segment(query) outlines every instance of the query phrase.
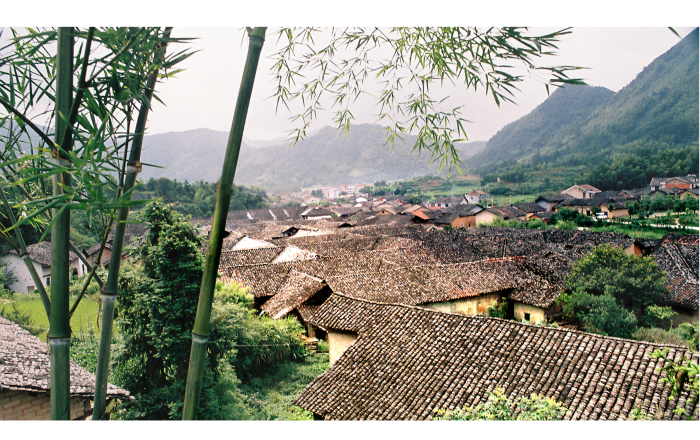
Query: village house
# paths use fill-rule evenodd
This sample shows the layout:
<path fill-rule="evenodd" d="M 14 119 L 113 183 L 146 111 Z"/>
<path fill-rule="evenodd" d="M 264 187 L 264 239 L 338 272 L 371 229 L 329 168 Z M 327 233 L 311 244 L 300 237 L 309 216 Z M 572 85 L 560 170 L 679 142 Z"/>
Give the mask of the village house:
<path fill-rule="evenodd" d="M 49 382 L 50 362 L 48 345 L 16 324 L 0 316 L 0 420 L 50 420 L 50 389 Z M 92 401 L 94 394 L 95 376 L 71 361 L 70 366 L 70 420 L 85 419 L 92 415 Z M 126 400 L 132 398 L 128 392 L 108 383 L 107 397 L 110 401 L 107 406 L 108 413 L 114 408 L 113 400 Z"/>
<path fill-rule="evenodd" d="M 454 206 L 455 205 L 464 204 L 468 203 L 464 197 L 450 196 L 448 197 L 438 197 L 432 202 L 428 202 L 428 207 L 432 209 L 447 208 Z"/>
<path fill-rule="evenodd" d="M 490 207 L 482 210 L 475 214 L 475 219 L 476 225 L 490 223 L 497 218 L 500 218 L 504 220 L 513 219 L 519 219 L 523 221 L 526 221 L 528 213 L 512 206 L 506 206 L 502 207 Z"/>
<path fill-rule="evenodd" d="M 307 194 L 302 197 L 303 204 L 306 205 L 312 204 L 316 204 L 320 203 L 321 199 L 318 197 L 314 195 L 310 194 Z"/>
<path fill-rule="evenodd" d="M 31 275 L 23 258 L 14 252 L 9 251 L 0 257 L 0 261 L 7 263 L 7 269 L 13 273 L 16 281 L 8 287 L 16 292 L 25 293 L 30 292 L 36 288 L 36 284 Z M 41 242 L 33 245 L 27 246 L 28 257 L 33 265 L 44 287 L 49 286 L 51 281 L 51 246 L 49 242 Z M 84 263 L 73 252 L 69 252 L 70 269 L 73 276 L 82 276 L 88 272 Z"/>
<path fill-rule="evenodd" d="M 383 304 L 334 294 L 310 317 L 312 323 L 339 339 L 344 337 L 346 349 L 325 373 L 314 379 L 293 403 L 311 412 L 320 420 L 425 420 L 436 416 L 436 410 L 461 408 L 486 403 L 490 392 L 499 387 L 512 399 L 534 393 L 553 398 L 566 408 L 564 420 L 616 420 L 629 418 L 633 410 L 639 410 L 658 420 L 678 420 L 682 417 L 673 410 L 682 409 L 698 419 L 698 394 L 685 388 L 678 397 L 669 398 L 671 385 L 663 380 L 663 373 L 656 373 L 666 362 L 650 356 L 657 349 L 669 349 L 668 356 L 674 360 L 693 356 L 688 348 L 614 338 L 560 328 L 544 327 L 492 318 L 446 313 L 412 306 Z"/>
<path fill-rule="evenodd" d="M 482 201 L 488 200 L 489 196 L 489 194 L 483 191 L 479 190 L 475 190 L 465 195 L 465 198 L 468 203 L 476 204 Z"/>
<path fill-rule="evenodd" d="M 664 188 L 691 189 L 696 189 L 700 187 L 697 175 L 693 174 L 689 174 L 684 177 L 669 177 L 661 178 L 653 177 L 648 188 L 651 190 L 658 190 Z"/>
<path fill-rule="evenodd" d="M 562 193 L 548 196 L 540 196 L 533 202 L 544 208 L 546 212 L 552 212 L 557 205 L 566 200 L 574 199 L 573 197 L 567 194 Z"/>
<path fill-rule="evenodd" d="M 581 185 L 575 185 L 563 191 L 562 190 L 562 194 L 567 194 L 575 198 L 580 199 L 587 199 L 593 197 L 597 193 L 601 192 L 600 190 L 591 186 L 592 185 L 583 184 Z"/>
<path fill-rule="evenodd" d="M 593 216 L 595 211 L 604 212 L 608 218 L 627 217 L 629 213 L 624 199 L 618 198 L 603 197 L 596 194 L 594 197 L 586 199 L 571 199 L 563 201 L 554 207 L 557 212 L 562 208 L 566 208 L 575 210 L 586 216 Z"/>
<path fill-rule="evenodd" d="M 312 220 L 331 219 L 333 216 L 333 212 L 326 208 L 320 207 L 311 207 L 300 214 L 303 219 Z"/>

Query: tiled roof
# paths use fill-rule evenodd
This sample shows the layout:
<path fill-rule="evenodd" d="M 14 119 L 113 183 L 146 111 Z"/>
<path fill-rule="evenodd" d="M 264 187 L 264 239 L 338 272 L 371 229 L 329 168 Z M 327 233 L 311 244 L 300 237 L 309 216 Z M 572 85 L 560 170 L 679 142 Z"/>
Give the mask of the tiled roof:
<path fill-rule="evenodd" d="M 453 300 L 498 292 L 512 291 L 510 297 L 518 301 L 541 307 L 549 307 L 563 290 L 563 286 L 552 284 L 529 269 L 525 257 L 514 257 L 444 265 L 434 265 L 385 269 L 378 272 L 358 273 L 336 277 L 325 278 L 333 292 L 340 293 L 353 298 L 395 304 L 415 305 Z"/>
<path fill-rule="evenodd" d="M 51 266 L 51 245 L 49 241 L 44 241 L 26 247 L 27 251 L 30 255 L 30 259 L 41 264 L 45 266 Z M 78 257 L 71 251 L 69 251 L 69 259 L 72 260 Z"/>
<path fill-rule="evenodd" d="M 667 243 L 655 248 L 650 255 L 658 265 L 660 269 L 666 271 L 666 279 L 664 285 L 670 292 L 670 296 L 663 302 L 669 305 L 682 307 L 693 310 L 698 310 L 698 300 L 699 288 L 697 272 L 698 250 L 697 246 L 693 249 L 689 247 L 681 250 L 678 245 Z M 687 261 L 685 255 L 689 257 Z"/>
<path fill-rule="evenodd" d="M 275 264 L 264 264 L 220 268 L 220 275 L 224 281 L 234 281 L 250 288 L 249 293 L 256 298 L 261 298 L 273 296 L 279 292 L 288 276 L 292 270 L 321 279 L 347 273 L 379 271 L 381 267 L 395 267 L 392 263 L 383 259 L 381 253 L 368 253 L 352 253 L 339 257 L 326 257 Z"/>
<path fill-rule="evenodd" d="M 586 184 L 582 184 L 580 185 L 574 185 L 576 186 L 587 191 L 601 191 L 596 188 L 591 186 L 591 185 Z"/>
<path fill-rule="evenodd" d="M 535 203 L 521 203 L 512 205 L 514 207 L 526 213 L 537 213 L 545 211 L 545 209 L 541 206 Z"/>
<path fill-rule="evenodd" d="M 325 285 L 320 279 L 292 270 L 286 278 L 283 284 L 276 295 L 262 305 L 261 309 L 275 320 L 283 317 L 291 311 L 299 306 L 324 287 Z"/>
<path fill-rule="evenodd" d="M 493 318 L 475 317 L 444 313 L 407 306 L 383 305 L 332 295 L 312 317 L 312 322 L 324 328 L 357 332 L 360 336 L 327 371 L 314 379 L 296 399 L 295 404 L 328 420 L 422 420 L 431 418 L 437 409 L 451 409 L 485 403 L 489 392 L 499 387 L 510 397 L 527 396 L 534 393 L 554 398 L 568 409 L 564 418 L 570 420 L 614 420 L 628 417 L 633 408 L 639 408 L 655 419 L 680 419 L 672 410 L 681 407 L 698 419 L 698 395 L 684 391 L 679 398 L 669 399 L 670 387 L 656 370 L 662 366 L 663 360 L 649 358 L 653 350 L 669 347 L 669 358 L 678 361 L 682 355 L 691 356 L 686 348 L 620 339 L 558 328 L 541 327 Z"/>
<path fill-rule="evenodd" d="M 542 196 L 537 199 L 536 202 L 540 200 L 541 200 L 552 203 L 556 203 L 561 202 L 565 200 L 569 200 L 574 198 L 574 197 L 564 193 L 559 193 L 561 194 L 555 194 L 546 196 Z"/>
<path fill-rule="evenodd" d="M 525 216 L 527 213 L 515 207 L 511 206 L 506 206 L 502 207 L 494 207 L 486 208 L 486 210 L 505 219 L 515 218 Z"/>
<path fill-rule="evenodd" d="M 247 265 L 253 265 L 270 263 L 279 255 L 283 252 L 285 248 L 276 246 L 275 247 L 222 251 L 220 260 L 219 269 L 221 271 L 231 267 Z"/>
<path fill-rule="evenodd" d="M 50 389 L 50 362 L 48 345 L 16 324 L 0 316 L 0 390 L 10 390 L 49 393 Z M 70 394 L 74 396 L 93 396 L 95 376 L 79 366 L 74 362 L 70 360 Z M 123 399 L 127 399 L 131 396 L 127 391 L 108 383 L 107 396 Z"/>

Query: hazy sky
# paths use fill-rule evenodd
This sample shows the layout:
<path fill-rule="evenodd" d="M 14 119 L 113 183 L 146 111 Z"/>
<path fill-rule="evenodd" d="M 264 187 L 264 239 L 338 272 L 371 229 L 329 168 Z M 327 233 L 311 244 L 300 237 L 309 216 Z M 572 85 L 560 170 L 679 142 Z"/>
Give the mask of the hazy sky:
<path fill-rule="evenodd" d="M 186 70 L 158 88 L 161 98 L 168 107 L 157 105 L 149 119 L 149 134 L 204 128 L 229 130 L 247 50 L 247 38 L 241 28 L 213 28 L 175 27 L 174 36 L 199 38 L 192 46 L 200 51 L 182 64 Z M 618 91 L 634 79 L 643 68 L 678 42 L 679 38 L 666 27 L 576 27 L 572 33 L 561 38 L 558 56 L 543 58 L 542 65 L 575 65 L 589 68 L 575 73 L 589 84 Z M 469 140 L 487 140 L 505 125 L 525 115 L 547 98 L 547 92 L 541 81 L 533 78 L 519 84 L 520 91 L 515 96 L 516 104 L 504 103 L 500 108 L 482 92 L 452 90 L 450 102 L 465 106 L 462 117 L 473 122 L 467 125 Z M 275 50 L 274 28 L 270 28 L 263 50 L 244 135 L 252 139 L 269 139 L 283 137 L 292 126 L 287 120 L 290 115 L 287 111 L 275 114 L 275 99 L 269 99 L 274 89 L 269 69 L 272 63 L 268 58 Z M 357 123 L 375 123 L 377 110 L 370 101 L 352 107 Z M 319 116 L 320 122 L 311 129 L 331 124 L 331 113 L 327 112 Z M 684 37 L 693 28 L 675 28 Z M 555 28 L 531 28 L 533 33 L 550 31 Z"/>
<path fill-rule="evenodd" d="M 347 26 L 442 25 L 461 25 L 498 26 L 521 23 L 530 24 L 533 34 L 574 26 L 572 34 L 562 37 L 557 57 L 542 58 L 541 65 L 575 65 L 589 68 L 579 73 L 589 84 L 618 91 L 632 80 L 647 65 L 680 41 L 666 26 L 671 25 L 684 37 L 697 23 L 700 2 L 669 0 L 653 2 L 625 0 L 588 0 L 584 3 L 502 0 L 496 3 L 461 0 L 443 0 L 436 2 L 405 0 L 355 0 L 351 2 L 335 2 L 327 0 L 268 0 L 246 7 L 234 2 L 203 0 L 192 2 L 170 0 L 165 7 L 161 3 L 130 0 L 121 0 L 118 8 L 100 6 L 89 0 L 34 0 L 30 9 L 17 2 L 4 5 L 0 26 L 16 25 L 175 25 L 174 36 L 199 38 L 191 46 L 200 51 L 181 64 L 186 70 L 158 87 L 158 94 L 168 107 L 156 104 L 147 125 L 149 134 L 205 128 L 229 131 L 247 49 L 247 38 L 241 28 L 242 24 Z M 464 105 L 463 117 L 473 122 L 466 127 L 470 140 L 487 140 L 505 125 L 527 114 L 548 97 L 545 88 L 536 78 L 520 83 L 514 104 L 505 103 L 499 108 L 482 92 L 458 90 L 441 91 L 451 96 L 449 104 Z M 247 119 L 245 134 L 250 139 L 271 139 L 285 136 L 290 127 L 288 112 L 275 114 L 275 101 L 269 98 L 273 92 L 270 55 L 275 51 L 274 27 L 269 27 Z M 377 110 L 369 100 L 352 108 L 357 123 L 375 123 Z M 331 123 L 331 114 L 319 114 L 319 122 L 314 129 Z"/>

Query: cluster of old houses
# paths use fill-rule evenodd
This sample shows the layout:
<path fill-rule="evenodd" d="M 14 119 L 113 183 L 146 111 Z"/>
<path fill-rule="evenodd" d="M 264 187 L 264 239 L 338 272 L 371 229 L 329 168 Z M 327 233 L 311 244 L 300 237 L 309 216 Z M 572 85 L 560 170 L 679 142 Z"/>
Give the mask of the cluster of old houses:
<path fill-rule="evenodd" d="M 536 218 L 548 223 L 553 215 L 562 208 L 572 209 L 588 216 L 598 215 L 609 219 L 629 216 L 627 202 L 638 201 L 645 197 L 651 197 L 671 195 L 682 198 L 691 197 L 698 198 L 698 179 L 694 174 L 683 177 L 653 178 L 648 187 L 633 190 L 613 191 L 602 191 L 587 184 L 575 185 L 557 194 L 538 197 L 533 203 L 518 203 L 507 206 L 493 206 L 489 204 L 489 194 L 480 190 L 476 190 L 462 196 L 438 197 L 434 200 L 418 205 L 401 202 L 400 197 L 389 197 L 370 200 L 364 197 L 352 197 L 351 201 L 335 203 L 327 207 L 312 206 L 321 200 L 317 198 L 301 198 L 303 205 L 301 215 L 303 219 L 330 219 L 335 217 L 347 221 L 353 225 L 366 225 L 398 221 L 402 221 L 397 219 L 380 219 L 376 216 L 407 214 L 405 221 L 455 227 L 471 227 L 492 222 L 497 218 L 505 220 L 516 219 L 524 222 Z M 291 216 L 257 218 L 259 220 L 292 218 Z M 292 211 L 298 208 L 284 208 Z"/>
<path fill-rule="evenodd" d="M 693 356 L 686 348 L 620 339 L 539 325 L 560 315 L 556 300 L 564 290 L 563 280 L 575 261 L 603 242 L 635 255 L 650 256 L 665 273 L 670 295 L 662 302 L 678 312 L 677 322 L 698 322 L 698 236 L 669 235 L 659 240 L 633 239 L 624 235 L 583 231 L 489 228 L 458 229 L 501 218 L 543 218 L 560 207 L 598 206 L 616 216 L 613 196 L 586 185 L 576 185 L 558 196 L 540 197 L 535 203 L 487 208 L 460 198 L 436 209 L 385 199 L 358 202 L 350 206 L 273 208 L 230 213 L 219 271 L 221 278 L 248 286 L 258 309 L 275 319 L 293 316 L 305 326 L 310 337 L 323 338 L 329 342 L 331 367 L 299 395 L 295 403 L 323 419 L 428 419 L 438 410 L 483 403 L 496 387 L 515 397 L 537 393 L 554 398 L 567 408 L 566 419 L 593 420 L 627 418 L 636 408 L 657 419 L 678 419 L 678 407 L 698 418 L 698 394 L 687 390 L 674 398 L 658 370 L 664 361 L 649 357 L 655 349 L 668 348 L 671 359 Z M 10 322 L 0 319 L 0 419 L 46 418 L 48 403 L 48 358 L 45 344 Z M 91 374 L 72 364 L 72 389 L 76 419 L 89 413 Z M 28 248 L 31 261 L 46 284 L 50 284 L 50 263 L 46 242 Z M 96 248 L 71 257 L 77 276 L 85 272 L 86 264 L 96 264 Z M 511 320 L 486 317 L 489 309 L 501 305 Z M 646 191 L 681 191 L 670 178 L 659 188 Z M 32 290 L 31 278 L 21 278 L 15 291 Z M 129 398 L 127 391 L 112 387 L 109 395 L 115 399 Z M 15 269 L 25 264 L 18 255 L 5 254 Z M 206 234 L 211 219 L 193 219 Z M 102 256 L 100 263 L 109 261 L 109 249 Z M 697 198 L 697 178 L 695 188 L 688 188 Z"/>
<path fill-rule="evenodd" d="M 227 238 L 219 269 L 222 278 L 249 287 L 257 308 L 276 319 L 293 316 L 302 322 L 309 335 L 329 342 L 331 368 L 308 386 L 295 403 L 324 419 L 427 419 L 436 411 L 486 402 L 489 392 L 498 387 L 515 397 L 535 392 L 557 399 L 569 409 L 565 418 L 590 420 L 626 418 L 636 408 L 660 419 L 679 418 L 672 410 L 681 407 L 697 416 L 697 394 L 669 399 L 670 390 L 657 371 L 661 364 L 649 355 L 664 345 L 599 336 L 567 329 L 535 325 L 556 317 L 560 312 L 555 301 L 564 290 L 563 280 L 574 262 L 600 244 L 607 243 L 631 254 L 651 256 L 667 274 L 666 285 L 672 293 L 663 301 L 680 314 L 676 322 L 698 322 L 698 237 L 669 235 L 662 240 L 636 240 L 620 234 L 559 230 L 518 230 L 499 228 L 447 229 L 401 221 L 358 226 L 336 218 L 332 221 L 264 221 L 232 220 L 227 227 L 236 231 Z M 503 303 L 511 320 L 486 317 L 489 308 Z M 692 355 L 686 348 L 668 346 L 674 359 Z"/>
<path fill-rule="evenodd" d="M 307 188 L 297 192 L 280 194 L 280 204 L 284 204 L 291 201 L 296 201 L 304 205 L 320 203 L 319 202 L 323 199 L 331 200 L 341 198 L 351 198 L 356 195 L 359 195 L 360 190 L 364 189 L 368 185 L 364 184 L 349 184 L 336 187 L 324 187 L 320 188 L 323 197 L 313 194 L 314 190 Z"/>

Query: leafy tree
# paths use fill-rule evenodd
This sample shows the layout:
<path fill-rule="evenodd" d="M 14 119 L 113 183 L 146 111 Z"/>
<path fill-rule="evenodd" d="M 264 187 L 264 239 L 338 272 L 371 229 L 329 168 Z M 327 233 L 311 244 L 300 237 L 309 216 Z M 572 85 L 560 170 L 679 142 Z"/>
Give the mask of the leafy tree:
<path fill-rule="evenodd" d="M 569 292 L 561 295 L 557 302 L 562 306 L 565 317 L 581 325 L 586 331 L 613 336 L 630 338 L 635 331 L 638 323 L 634 311 L 640 316 L 640 324 L 647 326 L 672 317 L 668 309 L 656 306 L 656 302 L 660 301 L 669 292 L 663 285 L 665 275 L 650 257 L 639 257 L 627 255 L 620 249 L 605 244 L 595 248 L 592 252 L 576 262 L 564 281 Z"/>
<path fill-rule="evenodd" d="M 311 194 L 319 198 L 323 198 L 323 191 L 319 189 L 316 189 L 311 191 Z"/>
<path fill-rule="evenodd" d="M 128 419 L 173 419 L 181 417 L 191 338 L 189 329 L 194 321 L 203 263 L 199 249 L 201 241 L 191 224 L 168 207 L 158 204 L 150 204 L 143 211 L 144 218 L 151 228 L 137 251 L 144 269 L 133 266 L 125 267 L 120 282 L 121 299 L 118 309 L 118 321 L 124 341 L 116 357 L 115 376 L 117 381 L 136 396 L 136 400 L 126 403 L 119 416 Z M 207 397 L 201 401 L 202 414 L 207 418 L 218 419 L 230 416 L 225 409 L 228 405 L 237 406 L 236 377 L 228 363 L 226 341 L 212 344 L 208 354 L 204 389 Z"/>
<path fill-rule="evenodd" d="M 493 392 L 489 392 L 489 397 L 486 403 L 454 410 L 436 410 L 437 416 L 431 420 L 445 421 L 452 420 L 470 421 L 479 420 L 504 420 L 535 421 L 560 420 L 565 416 L 567 409 L 553 398 L 545 398 L 534 393 L 529 397 L 519 397 L 513 400 L 507 397 L 502 388 L 496 388 Z"/>
<path fill-rule="evenodd" d="M 633 314 L 618 304 L 613 296 L 609 294 L 597 295 L 591 295 L 580 289 L 570 294 L 562 294 L 558 300 L 563 310 L 565 317 L 575 322 L 585 331 L 604 335 L 626 338 L 631 338 L 637 327 L 637 319 Z"/>
<path fill-rule="evenodd" d="M 571 291 L 581 290 L 589 294 L 596 295 L 610 294 L 622 305 L 628 308 L 634 307 L 640 310 L 661 301 L 669 292 L 664 286 L 665 275 L 658 267 L 651 257 L 639 257 L 625 254 L 625 252 L 608 244 L 604 244 L 597 247 L 590 253 L 576 262 L 565 280 L 566 287 Z"/>
<path fill-rule="evenodd" d="M 17 281 L 16 277 L 13 271 L 7 267 L 9 263 L 4 261 L 0 261 L 0 294 L 5 293 L 10 293 L 13 291 L 8 287 L 12 284 Z"/>

